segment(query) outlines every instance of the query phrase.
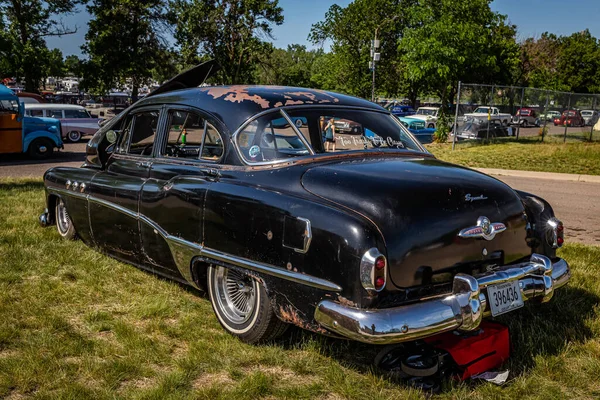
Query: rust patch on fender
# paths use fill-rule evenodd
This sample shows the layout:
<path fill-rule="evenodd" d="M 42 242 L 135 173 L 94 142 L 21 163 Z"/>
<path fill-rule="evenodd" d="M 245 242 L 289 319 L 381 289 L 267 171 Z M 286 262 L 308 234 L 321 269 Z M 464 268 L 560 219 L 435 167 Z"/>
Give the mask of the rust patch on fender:
<path fill-rule="evenodd" d="M 286 306 L 280 306 L 279 312 L 281 317 L 284 322 L 287 322 L 301 327 L 305 327 L 305 322 L 298 314 L 297 310 L 290 305 Z"/>

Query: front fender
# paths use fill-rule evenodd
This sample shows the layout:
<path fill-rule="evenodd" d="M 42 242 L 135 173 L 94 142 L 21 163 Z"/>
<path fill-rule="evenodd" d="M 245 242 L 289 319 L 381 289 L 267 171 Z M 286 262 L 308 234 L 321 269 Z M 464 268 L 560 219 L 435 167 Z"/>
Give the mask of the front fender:
<path fill-rule="evenodd" d="M 51 140 L 57 148 L 64 148 L 63 143 L 59 135 L 60 134 L 56 134 L 46 131 L 35 131 L 27 133 L 24 138 L 23 145 L 23 152 L 27 152 L 32 141 L 38 138 L 46 138 Z"/>

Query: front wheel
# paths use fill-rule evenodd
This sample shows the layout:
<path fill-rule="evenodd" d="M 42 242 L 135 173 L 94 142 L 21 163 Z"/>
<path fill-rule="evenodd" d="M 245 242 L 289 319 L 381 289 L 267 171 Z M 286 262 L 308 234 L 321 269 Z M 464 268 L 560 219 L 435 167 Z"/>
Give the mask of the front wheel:
<path fill-rule="evenodd" d="M 28 149 L 28 153 L 31 158 L 38 159 L 45 159 L 50 157 L 53 153 L 54 147 L 54 143 L 50 140 L 46 138 L 37 138 L 31 142 Z"/>
<path fill-rule="evenodd" d="M 434 124 L 430 124 L 426 127 L 431 129 L 436 127 L 435 126 Z"/>
<path fill-rule="evenodd" d="M 255 343 L 268 341 L 274 339 L 284 333 L 288 325 L 278 319 L 273 311 L 266 291 L 263 285 L 251 276 L 229 268 L 211 265 L 208 270 L 207 283 L 210 298 L 213 309 L 221 325 L 231 334 L 239 338 L 246 343 Z"/>
<path fill-rule="evenodd" d="M 59 234 L 65 239 L 70 240 L 74 240 L 76 237 L 76 231 L 63 200 L 59 199 L 56 204 L 55 215 L 57 229 Z"/>
<path fill-rule="evenodd" d="M 69 131 L 67 135 L 67 140 L 68 138 L 69 142 L 74 143 L 79 142 L 82 136 L 80 132 L 76 131 Z"/>

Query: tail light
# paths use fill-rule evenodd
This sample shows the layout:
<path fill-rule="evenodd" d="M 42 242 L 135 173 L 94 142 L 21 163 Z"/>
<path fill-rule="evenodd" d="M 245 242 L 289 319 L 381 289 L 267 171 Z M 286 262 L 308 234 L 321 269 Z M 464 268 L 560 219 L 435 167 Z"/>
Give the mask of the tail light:
<path fill-rule="evenodd" d="M 360 266 L 360 277 L 362 286 L 369 292 L 378 292 L 385 288 L 387 276 L 387 261 L 384 255 L 376 248 L 372 248 L 363 255 Z"/>
<path fill-rule="evenodd" d="M 552 217 L 547 222 L 547 233 L 546 237 L 548 244 L 554 248 L 560 248 L 564 243 L 564 226 L 562 222 L 556 218 Z"/>

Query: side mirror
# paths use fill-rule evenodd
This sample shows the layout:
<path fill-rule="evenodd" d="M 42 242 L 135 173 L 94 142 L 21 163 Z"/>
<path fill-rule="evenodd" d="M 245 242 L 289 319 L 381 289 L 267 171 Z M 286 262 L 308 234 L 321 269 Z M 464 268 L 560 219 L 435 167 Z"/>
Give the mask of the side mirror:
<path fill-rule="evenodd" d="M 117 142 L 119 134 L 120 133 L 114 130 L 110 130 L 106 132 L 106 138 L 107 142 L 113 145 Z"/>

